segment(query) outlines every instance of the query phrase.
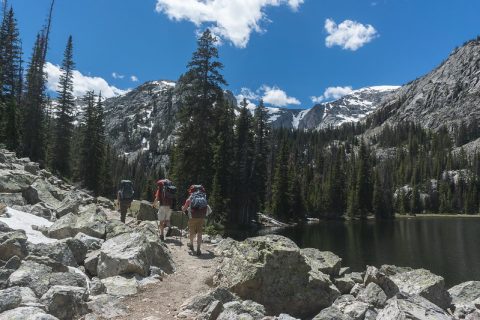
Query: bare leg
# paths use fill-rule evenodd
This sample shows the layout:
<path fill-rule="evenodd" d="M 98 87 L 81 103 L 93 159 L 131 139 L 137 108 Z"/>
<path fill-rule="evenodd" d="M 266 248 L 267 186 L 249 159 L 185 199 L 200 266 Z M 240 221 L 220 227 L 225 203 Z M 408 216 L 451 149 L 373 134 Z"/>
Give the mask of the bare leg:
<path fill-rule="evenodd" d="M 200 247 L 202 242 L 202 232 L 198 232 L 197 235 L 197 251 L 200 251 Z"/>

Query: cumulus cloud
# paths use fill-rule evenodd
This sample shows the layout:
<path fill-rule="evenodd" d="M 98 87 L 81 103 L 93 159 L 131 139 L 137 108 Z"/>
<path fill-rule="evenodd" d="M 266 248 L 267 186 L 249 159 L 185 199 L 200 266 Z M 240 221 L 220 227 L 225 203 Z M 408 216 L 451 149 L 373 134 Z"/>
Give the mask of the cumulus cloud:
<path fill-rule="evenodd" d="M 371 25 L 365 25 L 355 21 L 350 20 L 346 20 L 337 25 L 335 21 L 331 19 L 327 19 L 325 22 L 325 29 L 329 35 L 326 38 L 326 46 L 330 48 L 334 46 L 339 46 L 346 50 L 355 51 L 371 41 L 378 36 L 377 30 Z"/>
<path fill-rule="evenodd" d="M 133 82 L 138 82 L 139 80 L 137 76 L 133 75 L 130 77 L 130 80 Z"/>
<path fill-rule="evenodd" d="M 319 96 L 312 96 L 311 99 L 313 103 L 320 103 L 326 101 L 335 100 L 339 99 L 344 96 L 351 93 L 353 90 L 351 86 L 342 87 L 336 86 L 338 87 L 328 87 L 325 91 L 323 95 Z"/>
<path fill-rule="evenodd" d="M 157 0 L 156 11 L 167 15 L 169 19 L 178 21 L 185 20 L 192 22 L 198 27 L 207 26 L 211 28 L 214 34 L 233 43 L 236 47 L 243 48 L 248 44 L 252 32 L 263 32 L 264 30 L 260 24 L 264 21 L 268 21 L 265 11 L 265 7 L 287 5 L 296 12 L 304 0 L 181 0 Z"/>
<path fill-rule="evenodd" d="M 112 75 L 113 78 L 116 79 L 124 79 L 125 76 L 115 72 L 113 72 Z"/>
<path fill-rule="evenodd" d="M 127 90 L 122 90 L 113 86 L 108 84 L 106 80 L 100 77 L 94 77 L 86 76 L 77 70 L 74 70 L 73 75 L 74 96 L 78 97 L 82 97 L 87 91 L 93 90 L 98 93 L 101 92 L 103 97 L 108 98 L 124 94 L 128 92 Z M 45 66 L 45 71 L 48 77 L 47 88 L 52 91 L 57 91 L 59 79 L 62 73 L 60 67 L 49 62 L 47 62 Z"/>
<path fill-rule="evenodd" d="M 250 107 L 254 106 L 254 102 L 258 102 L 261 98 L 266 104 L 276 107 L 285 107 L 289 105 L 300 105 L 301 103 L 297 98 L 291 97 L 283 90 L 275 86 L 262 85 L 257 91 L 253 91 L 248 88 L 242 88 L 240 92 L 236 97 L 237 101 L 240 104 L 245 98 L 249 106 Z"/>

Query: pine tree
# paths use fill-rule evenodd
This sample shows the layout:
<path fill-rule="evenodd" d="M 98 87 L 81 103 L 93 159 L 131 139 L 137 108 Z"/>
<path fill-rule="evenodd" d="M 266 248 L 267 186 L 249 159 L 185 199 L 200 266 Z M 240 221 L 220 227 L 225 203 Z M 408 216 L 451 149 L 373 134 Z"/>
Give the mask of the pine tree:
<path fill-rule="evenodd" d="M 190 183 L 202 183 L 209 190 L 212 184 L 213 168 L 213 145 L 215 141 L 215 134 L 213 129 L 217 122 L 214 112 L 214 105 L 222 105 L 223 93 L 221 86 L 227 84 L 220 72 L 223 66 L 218 60 L 218 50 L 215 44 L 217 40 L 207 28 L 198 41 L 198 47 L 188 65 L 189 71 L 179 79 L 178 90 L 182 91 L 183 98 L 178 116 L 180 124 L 175 150 L 173 174 L 175 181 L 181 190 L 185 190 Z"/>
<path fill-rule="evenodd" d="M 45 108 L 46 102 L 44 93 L 45 89 L 46 77 L 44 71 L 45 60 L 43 56 L 46 39 L 42 33 L 37 35 L 35 44 L 26 77 L 26 86 L 25 99 L 23 113 L 23 142 L 22 151 L 23 155 L 28 157 L 34 161 L 45 160 L 45 136 L 48 131 L 44 126 L 45 116 Z"/>
<path fill-rule="evenodd" d="M 417 185 L 416 184 L 413 188 L 412 193 L 410 207 L 410 213 L 413 214 L 418 214 L 422 212 L 422 206 L 420 197 L 420 193 Z"/>
<path fill-rule="evenodd" d="M 3 101 L 4 106 L 1 128 L 4 128 L 0 134 L 1 140 L 4 141 L 8 149 L 13 150 L 18 150 L 20 139 L 20 114 L 19 110 L 22 91 L 22 52 L 20 38 L 16 20 L 14 15 L 13 8 L 11 8 L 4 16 L 0 30 L 0 62 L 1 66 L 0 81 L 0 101 Z"/>
<path fill-rule="evenodd" d="M 284 220 L 288 218 L 290 210 L 289 184 L 288 165 L 288 156 L 289 152 L 287 142 L 286 140 L 280 142 L 280 146 L 276 160 L 273 182 L 272 193 L 272 198 L 271 211 L 274 216 L 279 219 Z"/>
<path fill-rule="evenodd" d="M 65 177 L 69 177 L 71 173 L 70 162 L 70 146 L 73 129 L 72 121 L 73 121 L 72 111 L 75 101 L 73 94 L 73 73 L 74 69 L 73 54 L 73 46 L 72 37 L 70 36 L 68 40 L 64 55 L 64 59 L 61 68 L 62 73 L 59 80 L 58 101 L 58 117 L 56 124 L 54 142 L 52 153 L 51 165 L 53 170 Z"/>

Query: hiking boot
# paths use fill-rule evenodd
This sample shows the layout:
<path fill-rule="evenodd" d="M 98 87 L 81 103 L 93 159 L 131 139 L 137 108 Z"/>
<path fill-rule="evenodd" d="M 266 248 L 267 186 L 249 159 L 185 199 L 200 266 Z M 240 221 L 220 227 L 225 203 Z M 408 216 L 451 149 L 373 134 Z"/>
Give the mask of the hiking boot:
<path fill-rule="evenodd" d="M 198 248 L 196 252 L 196 255 L 199 256 L 202 254 L 201 250 Z"/>
<path fill-rule="evenodd" d="M 160 241 L 163 242 L 165 241 L 164 235 L 160 235 L 159 238 Z"/>
<path fill-rule="evenodd" d="M 189 250 L 194 251 L 193 246 L 192 244 L 188 243 L 187 246 Z"/>
<path fill-rule="evenodd" d="M 169 226 L 166 234 L 166 237 L 170 237 L 172 232 L 172 228 L 170 227 Z"/>

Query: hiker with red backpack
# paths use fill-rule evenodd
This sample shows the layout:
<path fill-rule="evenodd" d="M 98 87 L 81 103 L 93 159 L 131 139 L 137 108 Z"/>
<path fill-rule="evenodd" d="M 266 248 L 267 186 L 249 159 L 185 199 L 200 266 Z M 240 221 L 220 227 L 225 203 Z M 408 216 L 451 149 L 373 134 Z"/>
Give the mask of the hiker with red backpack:
<path fill-rule="evenodd" d="M 164 235 L 164 231 L 168 226 L 168 231 L 166 236 L 169 236 L 171 230 L 170 226 L 170 222 L 172 211 L 174 204 L 176 196 L 176 188 L 170 180 L 166 179 L 162 179 L 157 181 L 157 189 L 155 195 L 154 207 L 157 202 L 158 204 L 158 214 L 159 226 L 160 238 L 163 242 L 165 240 Z"/>
<path fill-rule="evenodd" d="M 182 207 L 182 211 L 187 213 L 189 217 L 188 225 L 190 242 L 187 246 L 193 252 L 197 255 L 201 255 L 201 251 L 200 247 L 202 242 L 202 234 L 206 216 L 210 215 L 212 210 L 208 204 L 205 189 L 202 185 L 193 185 L 188 189 L 189 197 L 185 203 Z M 197 240 L 197 249 L 195 252 L 193 243 L 196 234 Z"/>

